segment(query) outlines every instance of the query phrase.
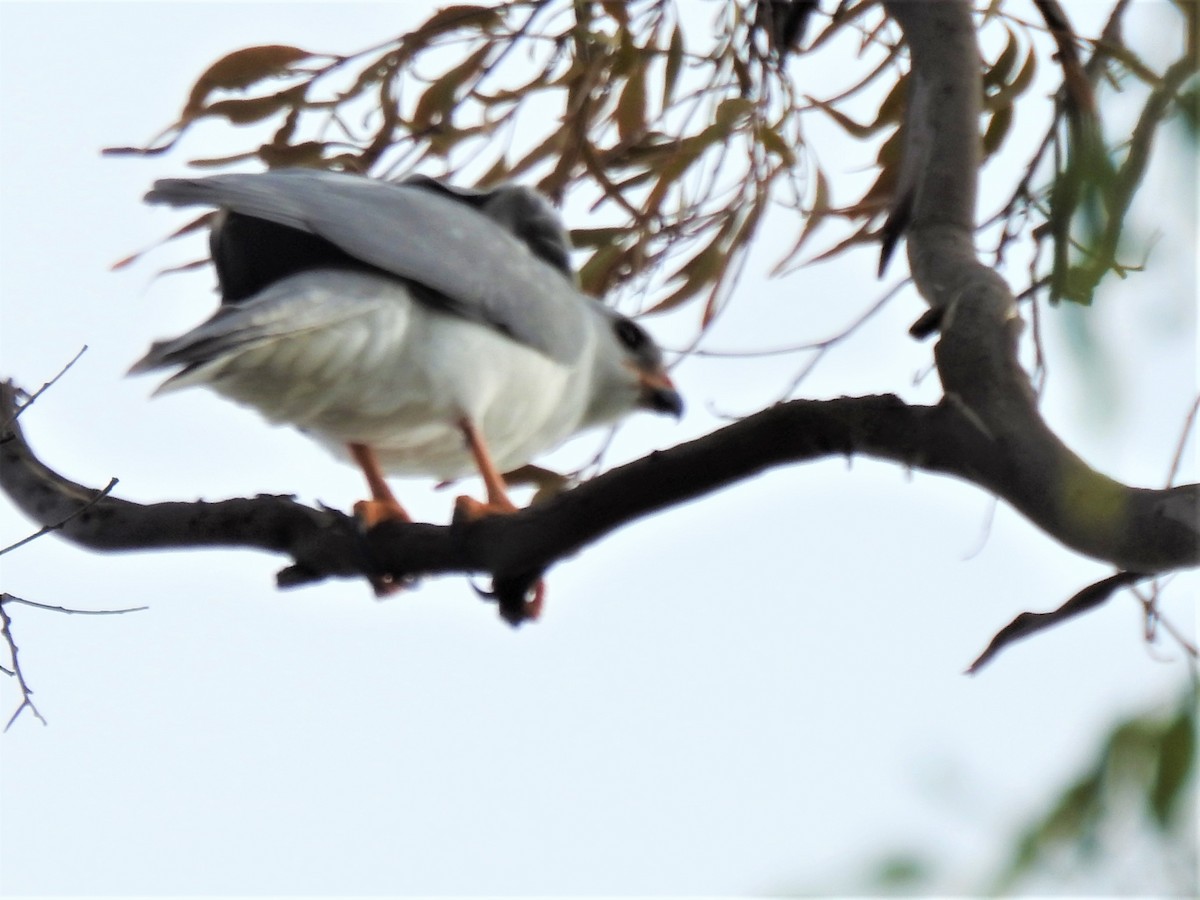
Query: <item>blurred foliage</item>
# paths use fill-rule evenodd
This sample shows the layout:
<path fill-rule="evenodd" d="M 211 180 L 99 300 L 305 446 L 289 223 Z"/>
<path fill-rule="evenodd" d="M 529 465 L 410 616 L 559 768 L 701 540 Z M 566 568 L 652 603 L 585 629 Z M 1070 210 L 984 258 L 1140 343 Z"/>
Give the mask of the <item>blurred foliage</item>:
<path fill-rule="evenodd" d="M 968 871 L 937 849 L 894 849 L 847 878 L 850 886 L 820 891 L 811 885 L 786 891 L 787 895 L 808 896 L 849 891 L 867 896 L 928 896 L 948 893 L 992 896 L 1061 893 L 1200 896 L 1200 873 L 1197 868 L 1197 766 L 1197 684 L 1193 679 L 1173 707 L 1148 709 L 1117 722 L 1101 739 L 1091 761 L 1049 801 L 1046 810 L 1032 817 L 1013 836 L 1008 858 L 990 875 Z"/>
<path fill-rule="evenodd" d="M 580 0 L 516 0 L 492 5 L 451 5 L 436 12 L 414 30 L 345 57 L 274 44 L 237 50 L 216 61 L 194 82 L 177 120 L 146 147 L 114 148 L 108 152 L 150 155 L 169 151 L 202 122 L 255 128 L 244 151 L 220 158 L 194 158 L 193 167 L 222 167 L 252 160 L 268 167 L 311 166 L 397 177 L 416 171 L 487 185 L 515 177 L 533 181 L 555 201 L 580 188 L 605 217 L 603 225 L 574 230 L 584 288 L 595 295 L 632 286 L 646 312 L 697 303 L 703 327 L 719 309 L 770 206 L 796 209 L 793 249 L 774 268 L 779 273 L 802 263 L 811 237 L 824 224 L 841 224 L 839 235 L 807 260 L 827 258 L 878 238 L 899 174 L 907 74 L 899 63 L 903 43 L 878 0 L 745 0 L 705 5 L 708 23 L 684 16 L 675 0 L 605 3 Z M 1000 217 L 1006 223 L 999 250 L 1023 234 L 1054 243 L 1050 295 L 1086 302 L 1104 273 L 1123 270 L 1115 255 L 1129 199 L 1140 183 L 1149 142 L 1161 117 L 1188 107 L 1179 93 L 1195 67 L 1194 47 L 1161 76 L 1122 42 L 1119 25 L 1126 3 L 1118 1 L 1105 34 L 1093 39 L 1076 36 L 1052 0 L 1038 2 L 1057 44 L 1034 40 L 1044 26 L 1009 11 L 1014 2 L 980 2 L 980 32 L 1000 30 L 1004 43 L 994 59 L 984 59 L 981 141 L 987 156 L 999 151 L 1014 128 L 1016 105 L 1054 49 L 1064 73 L 1053 124 Z M 874 152 L 874 175 L 866 189 L 846 193 L 804 139 L 805 116 L 822 116 Z M 1094 87 L 1100 80 L 1116 86 L 1128 77 L 1151 87 L 1143 119 L 1118 163 L 1104 141 Z M 859 60 L 850 86 L 824 97 L 797 93 L 796 66 L 832 56 L 843 69 L 848 51 Z M 1054 157 L 1047 183 L 1038 184 L 1044 158 Z M 1194 21 L 1196 4 L 1181 3 L 1179 15 Z M 866 117 L 848 111 L 864 102 L 875 111 Z"/>
<path fill-rule="evenodd" d="M 1052 861 L 1066 871 L 1060 876 L 1068 880 L 1072 871 L 1088 871 L 1121 854 L 1113 839 L 1130 818 L 1136 819 L 1166 850 L 1190 856 L 1178 868 L 1191 883 L 1179 886 L 1183 894 L 1200 892 L 1196 869 L 1197 693 L 1193 683 L 1173 710 L 1144 712 L 1118 723 L 1104 739 L 1093 762 L 1056 798 L 1047 811 L 1028 825 L 1017 838 L 1013 855 L 991 885 L 988 893 L 1007 893 Z"/>

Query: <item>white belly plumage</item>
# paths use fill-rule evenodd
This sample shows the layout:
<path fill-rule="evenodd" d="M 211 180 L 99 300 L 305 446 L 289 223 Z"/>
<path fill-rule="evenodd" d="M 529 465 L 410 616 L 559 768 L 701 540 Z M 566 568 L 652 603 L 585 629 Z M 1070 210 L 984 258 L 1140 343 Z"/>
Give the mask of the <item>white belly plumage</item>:
<path fill-rule="evenodd" d="M 402 283 L 372 274 L 337 270 L 302 273 L 276 283 L 249 301 L 225 308 L 197 329 L 161 346 L 165 352 L 180 353 L 187 368 L 160 386 L 160 392 L 201 383 L 235 401 L 253 407 L 272 422 L 293 424 L 344 458 L 349 441 L 372 447 L 383 467 L 390 473 L 455 478 L 476 470 L 459 425 L 465 417 L 480 431 L 500 471 L 512 470 L 563 441 L 581 427 L 582 403 L 564 402 L 587 387 L 576 366 L 568 367 L 485 326 L 416 302 Z"/>

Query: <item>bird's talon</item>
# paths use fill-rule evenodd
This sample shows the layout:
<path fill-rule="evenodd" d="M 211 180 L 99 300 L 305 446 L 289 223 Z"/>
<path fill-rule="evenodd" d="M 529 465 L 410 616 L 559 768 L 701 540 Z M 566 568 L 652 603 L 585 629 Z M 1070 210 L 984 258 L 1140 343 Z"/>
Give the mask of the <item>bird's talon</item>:
<path fill-rule="evenodd" d="M 452 519 L 453 523 L 472 522 L 491 516 L 513 514 L 520 509 L 510 502 L 493 502 L 485 503 L 474 499 L 468 496 L 459 496 L 456 500 Z"/>
<path fill-rule="evenodd" d="M 377 499 L 357 501 L 353 508 L 354 514 L 365 530 L 369 530 L 384 521 L 390 521 L 411 522 L 411 519 L 399 504 Z"/>
<path fill-rule="evenodd" d="M 539 579 L 532 588 L 532 596 L 528 597 L 524 604 L 524 615 L 526 620 L 533 621 L 538 620 L 542 612 L 546 591 L 544 580 Z"/>

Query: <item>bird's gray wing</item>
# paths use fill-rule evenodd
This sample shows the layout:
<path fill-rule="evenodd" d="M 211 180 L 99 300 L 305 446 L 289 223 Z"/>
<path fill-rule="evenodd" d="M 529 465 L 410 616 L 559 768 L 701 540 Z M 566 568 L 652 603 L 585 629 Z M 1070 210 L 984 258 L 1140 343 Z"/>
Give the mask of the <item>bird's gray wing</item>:
<path fill-rule="evenodd" d="M 571 242 L 561 219 L 545 197 L 536 191 L 522 185 L 507 183 L 488 189 L 482 189 L 450 184 L 425 175 L 414 175 L 403 179 L 403 184 L 441 193 L 473 208 L 505 228 L 526 244 L 533 253 L 560 271 L 577 287 L 578 279 L 570 260 Z"/>
<path fill-rule="evenodd" d="M 168 179 L 157 181 L 145 200 L 174 206 L 203 205 L 223 208 L 318 235 L 355 258 L 431 289 L 420 293 L 421 299 L 471 320 L 484 323 L 557 360 L 569 362 L 577 358 L 595 317 L 588 308 L 590 303 L 559 270 L 534 254 L 524 242 L 487 215 L 441 191 L 346 174 L 296 169 L 254 174 L 225 174 L 196 179 Z"/>

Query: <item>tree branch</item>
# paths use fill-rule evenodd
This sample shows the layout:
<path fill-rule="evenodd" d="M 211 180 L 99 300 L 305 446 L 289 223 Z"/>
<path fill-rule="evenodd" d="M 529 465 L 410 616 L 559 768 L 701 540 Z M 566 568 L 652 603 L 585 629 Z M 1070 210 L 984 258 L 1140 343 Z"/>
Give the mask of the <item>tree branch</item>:
<path fill-rule="evenodd" d="M 336 511 L 310 508 L 286 497 L 268 496 L 212 502 L 137 504 L 107 495 L 94 501 L 94 492 L 59 475 L 37 459 L 15 421 L 0 439 L 0 488 L 36 522 L 65 521 L 58 533 L 70 541 L 96 550 L 119 551 L 209 546 L 246 547 L 289 555 L 294 563 L 278 575 L 282 588 L 327 578 L 388 575 L 397 580 L 441 573 L 484 573 L 492 576 L 503 615 L 519 618 L 525 588 L 550 567 L 627 523 L 777 467 L 832 456 L 864 455 L 968 480 L 1022 507 L 1036 507 L 1023 486 L 1012 482 L 1013 466 L 973 416 L 954 402 L 931 407 L 909 406 L 889 395 L 816 401 L 800 400 L 779 404 L 701 438 L 614 469 L 552 499 L 516 514 L 448 525 L 384 523 L 363 535 L 354 519 Z M 1197 564 L 1195 532 L 1184 523 L 1166 518 L 1143 543 L 1137 570 L 1149 572 Z M 10 383 L 0 387 L 0 422 L 15 407 L 17 391 Z M 1194 509 L 1196 490 L 1192 487 L 1172 489 L 1190 495 Z M 77 516 L 69 515 L 87 501 L 94 505 Z"/>
<path fill-rule="evenodd" d="M 887 9 L 904 31 L 912 61 L 905 135 L 906 168 L 915 172 L 907 237 L 910 266 L 919 291 L 931 308 L 941 313 L 941 337 L 934 351 L 937 368 L 947 399 L 958 404 L 990 437 L 1006 471 L 1006 488 L 996 492 L 1064 545 L 1129 571 L 1154 572 L 1176 565 L 1196 566 L 1200 545 L 1200 490 L 1194 485 L 1159 492 L 1128 487 L 1093 470 L 1057 438 L 1038 414 L 1034 391 L 1017 358 L 1017 341 L 1023 325 L 1012 293 L 1001 277 L 978 260 L 974 244 L 976 186 L 979 166 L 980 60 L 970 4 L 963 2 L 917 3 L 888 0 Z"/>

